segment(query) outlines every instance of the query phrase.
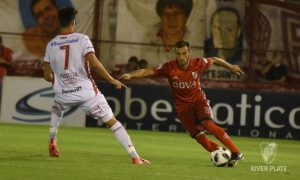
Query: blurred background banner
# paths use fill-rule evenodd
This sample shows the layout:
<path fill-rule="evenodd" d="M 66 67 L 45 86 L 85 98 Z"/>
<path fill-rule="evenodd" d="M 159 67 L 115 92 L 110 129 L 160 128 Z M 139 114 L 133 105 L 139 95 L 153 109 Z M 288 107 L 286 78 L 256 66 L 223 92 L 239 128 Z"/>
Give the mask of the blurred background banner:
<path fill-rule="evenodd" d="M 58 34 L 59 29 L 58 24 L 58 9 L 65 6 L 72 6 L 78 9 L 77 24 L 78 31 L 86 34 L 92 38 L 93 32 L 93 22 L 95 1 L 91 1 L 83 2 L 79 0 L 43 0 L 39 1 L 27 0 L 14 0 L 12 1 L 6 0 L 0 2 L 0 9 L 1 13 L 0 20 L 1 25 L 0 30 L 4 45 L 13 50 L 13 61 L 15 66 L 13 74 L 15 75 L 30 76 L 42 76 L 43 64 L 42 62 L 47 43 Z"/>
<path fill-rule="evenodd" d="M 227 80 L 245 81 L 250 79 L 253 81 L 265 81 L 261 72 L 268 62 L 272 61 L 275 57 L 277 52 L 282 53 L 281 58 L 281 63 L 288 67 L 286 82 L 294 82 L 299 80 L 299 73 L 298 69 L 299 53 L 297 38 L 299 25 L 299 6 L 292 5 L 281 1 L 268 1 L 264 0 L 246 1 L 212 1 L 192 1 L 192 5 L 189 7 L 189 1 L 185 1 L 186 6 L 183 8 L 190 8 L 190 12 L 186 17 L 186 21 L 178 19 L 177 24 L 183 23 L 182 27 L 185 31 L 180 38 L 187 39 L 192 45 L 192 52 L 194 56 L 217 56 L 226 59 L 228 62 L 241 65 L 251 77 L 247 79 L 231 75 L 227 72 L 217 67 L 212 68 L 205 73 L 204 79 Z M 173 50 L 168 47 L 167 39 L 163 38 L 164 33 L 171 33 L 172 29 L 163 30 L 163 23 L 168 24 L 164 18 L 164 14 L 159 14 L 158 9 L 160 1 L 117 1 L 117 10 L 115 32 L 115 48 L 108 66 L 113 69 L 126 64 L 128 59 L 132 56 L 147 60 L 151 66 L 165 62 L 173 57 Z M 172 32 L 174 37 L 176 38 L 176 33 Z M 175 44 L 170 41 L 170 45 Z"/>
<path fill-rule="evenodd" d="M 286 82 L 299 82 L 300 74 L 299 68 L 300 66 L 299 62 L 300 58 L 299 53 L 300 45 L 299 40 L 300 36 L 298 32 L 300 27 L 300 7 L 279 1 L 274 1 L 258 0 L 256 4 L 248 4 L 246 8 L 245 23 L 245 38 L 247 46 L 249 49 L 249 56 L 251 60 L 252 71 L 258 76 L 260 71 L 268 61 L 277 58 L 273 56 L 278 52 L 282 52 L 282 61 L 288 68 L 287 77 Z"/>
<path fill-rule="evenodd" d="M 269 82 L 270 78 L 266 78 L 266 72 L 262 73 L 267 65 L 273 61 L 277 61 L 281 64 L 280 73 L 285 78 L 279 82 L 293 84 L 300 82 L 299 41 L 300 7 L 298 1 L 242 0 L 231 0 L 227 1 L 219 0 L 178 0 L 174 1 L 156 0 L 92 0 L 85 2 L 78 0 L 41 0 L 37 1 L 27 0 L 0 1 L 0 24 L 0 34 L 3 40 L 3 44 L 13 50 L 14 71 L 10 74 L 25 76 L 42 76 L 43 65 L 42 61 L 47 43 L 58 33 L 57 10 L 63 6 L 72 6 L 78 9 L 78 31 L 88 35 L 94 44 L 96 53 L 101 59 L 104 65 L 113 73 L 119 74 L 127 64 L 131 56 L 147 61 L 149 67 L 165 62 L 173 57 L 174 50 L 173 46 L 178 40 L 185 39 L 191 43 L 193 56 L 217 56 L 225 59 L 229 62 L 240 65 L 247 73 L 247 77 L 239 77 L 232 75 L 220 68 L 214 67 L 205 72 L 203 79 L 225 81 L 258 82 Z"/>
<path fill-rule="evenodd" d="M 177 36 L 178 31 L 183 31 L 180 38 L 188 40 L 193 48 L 193 54 L 199 56 L 203 55 L 201 47 L 203 47 L 204 39 L 205 37 L 206 17 L 215 7 L 215 2 L 206 0 L 202 1 L 182 0 L 182 5 L 176 3 L 181 1 L 168 1 L 130 0 L 125 0 L 123 1 L 118 1 L 118 11 L 116 31 L 116 41 L 134 43 L 132 44 L 121 44 L 116 47 L 115 59 L 114 63 L 118 64 L 127 63 L 127 59 L 133 55 L 148 60 L 150 66 L 156 65 L 165 62 L 173 57 L 174 51 L 168 48 L 168 45 L 173 46 L 174 42 L 168 44 L 165 40 L 160 39 L 167 33 Z M 168 6 L 178 5 L 182 6 L 180 8 L 164 10 Z M 163 28 L 164 25 L 170 28 Z M 183 15 L 179 13 L 188 13 Z"/>

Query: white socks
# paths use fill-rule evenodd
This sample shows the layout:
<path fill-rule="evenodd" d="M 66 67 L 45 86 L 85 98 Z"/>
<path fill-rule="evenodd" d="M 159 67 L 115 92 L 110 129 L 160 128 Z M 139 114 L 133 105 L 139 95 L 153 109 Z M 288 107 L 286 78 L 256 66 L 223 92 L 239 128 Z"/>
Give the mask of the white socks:
<path fill-rule="evenodd" d="M 133 145 L 129 136 L 124 128 L 120 122 L 119 121 L 116 123 L 110 128 L 115 135 L 115 136 L 118 140 L 124 147 L 127 151 L 131 157 L 138 158 L 139 156 L 136 151 Z"/>
<path fill-rule="evenodd" d="M 129 136 L 126 131 L 122 125 L 118 120 L 117 123 L 116 123 L 110 128 L 119 142 L 120 142 L 127 151 L 131 157 L 135 158 L 139 158 L 139 156 L 136 151 L 133 145 Z M 51 116 L 50 129 L 50 139 L 55 139 L 56 141 L 57 131 L 58 133 L 58 128 L 62 119 L 63 113 L 63 112 L 59 110 L 59 108 L 55 105 L 53 105 L 52 108 Z"/>
<path fill-rule="evenodd" d="M 58 108 L 55 104 L 54 106 L 53 104 L 51 113 L 50 130 L 50 139 L 56 139 L 56 135 L 57 135 L 58 128 L 60 124 L 63 114 Z"/>

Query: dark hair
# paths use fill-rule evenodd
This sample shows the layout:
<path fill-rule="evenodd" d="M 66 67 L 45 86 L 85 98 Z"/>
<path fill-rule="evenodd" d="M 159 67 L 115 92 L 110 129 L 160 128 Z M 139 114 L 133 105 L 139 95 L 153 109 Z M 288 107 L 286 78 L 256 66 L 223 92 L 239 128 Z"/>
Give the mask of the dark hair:
<path fill-rule="evenodd" d="M 239 13 L 236 9 L 228 7 L 224 7 L 217 9 L 213 14 L 211 20 L 211 24 L 212 24 L 214 17 L 216 14 L 223 11 L 232 12 L 237 16 L 237 25 L 240 26 L 241 26 L 241 19 Z"/>
<path fill-rule="evenodd" d="M 2 36 L 0 36 L 0 43 L 2 43 Z"/>
<path fill-rule="evenodd" d="M 67 26 L 74 20 L 77 13 L 77 10 L 75 8 L 69 7 L 65 7 L 58 10 L 60 11 L 58 13 L 59 21 L 61 27 L 65 27 Z"/>
<path fill-rule="evenodd" d="M 147 63 L 145 64 L 149 63 L 144 59 L 142 59 L 138 62 L 141 63 Z"/>
<path fill-rule="evenodd" d="M 158 1 L 156 5 L 156 13 L 160 16 L 161 16 L 163 11 L 166 7 L 170 7 L 175 6 L 181 8 L 184 12 L 184 13 L 187 18 L 190 14 L 193 6 L 193 4 L 192 0 L 158 0 Z"/>
<path fill-rule="evenodd" d="M 148 63 L 145 59 L 141 59 L 139 62 L 139 65 L 143 64 L 147 65 Z"/>
<path fill-rule="evenodd" d="M 128 59 L 128 63 L 131 62 L 139 63 L 138 62 L 138 58 L 136 56 L 132 56 Z"/>
<path fill-rule="evenodd" d="M 35 16 L 35 14 L 33 10 L 33 8 L 37 3 L 41 1 L 42 0 L 32 0 L 31 2 L 30 9 L 33 16 Z M 49 0 L 51 3 L 52 4 L 56 7 L 57 7 L 56 0 Z"/>
<path fill-rule="evenodd" d="M 179 40 L 181 41 L 178 41 L 175 45 L 176 50 L 178 48 L 186 47 L 190 48 L 190 45 L 188 41 L 184 40 Z"/>

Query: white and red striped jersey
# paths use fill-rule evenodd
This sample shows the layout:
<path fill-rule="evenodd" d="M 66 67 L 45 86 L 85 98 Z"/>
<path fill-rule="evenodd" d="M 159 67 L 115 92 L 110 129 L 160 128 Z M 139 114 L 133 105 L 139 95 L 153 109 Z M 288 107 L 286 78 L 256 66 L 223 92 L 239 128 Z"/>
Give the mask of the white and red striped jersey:
<path fill-rule="evenodd" d="M 92 44 L 87 35 L 78 33 L 73 33 L 67 34 L 58 35 L 54 38 L 48 43 L 44 60 L 46 63 L 50 63 L 54 78 L 53 87 L 55 94 L 55 99 L 60 102 L 65 103 L 76 103 L 85 101 L 93 97 L 99 93 L 99 92 L 91 75 L 90 72 L 89 62 L 85 59 L 86 55 L 90 53 L 94 53 L 94 49 Z"/>

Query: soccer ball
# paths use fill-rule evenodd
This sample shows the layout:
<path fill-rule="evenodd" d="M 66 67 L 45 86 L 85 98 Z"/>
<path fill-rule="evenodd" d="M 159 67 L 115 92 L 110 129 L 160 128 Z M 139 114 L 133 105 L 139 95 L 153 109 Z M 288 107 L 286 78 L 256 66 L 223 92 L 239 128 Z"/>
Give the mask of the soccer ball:
<path fill-rule="evenodd" d="M 211 160 L 214 165 L 219 167 L 223 167 L 227 165 L 227 163 L 231 157 L 231 151 L 224 147 L 218 147 L 217 149 L 211 152 Z"/>

